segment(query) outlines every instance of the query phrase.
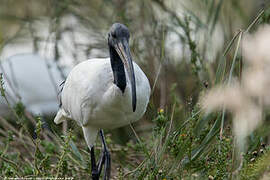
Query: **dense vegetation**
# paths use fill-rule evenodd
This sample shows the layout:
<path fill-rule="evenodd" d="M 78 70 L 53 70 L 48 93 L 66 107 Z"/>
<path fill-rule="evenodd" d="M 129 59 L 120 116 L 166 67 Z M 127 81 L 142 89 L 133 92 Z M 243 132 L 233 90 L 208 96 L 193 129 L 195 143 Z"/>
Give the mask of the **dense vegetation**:
<path fill-rule="evenodd" d="M 244 148 L 237 143 L 237 138 L 233 130 L 234 115 L 224 107 L 219 111 L 205 113 L 200 98 L 206 94 L 219 84 L 228 85 L 235 79 L 241 80 L 243 69 L 245 65 L 242 50 L 242 41 L 244 36 L 249 33 L 255 33 L 261 25 L 270 23 L 270 9 L 267 1 L 246 1 L 230 0 L 226 1 L 204 0 L 199 2 L 194 0 L 184 0 L 180 2 L 176 0 L 165 1 L 159 0 L 136 1 L 92 0 L 70 0 L 56 1 L 52 0 L 36 1 L 16 1 L 10 0 L 0 2 L 0 53 L 4 58 L 8 49 L 15 45 L 28 45 L 30 50 L 49 58 L 54 59 L 62 65 L 74 65 L 90 57 L 102 57 L 108 55 L 106 37 L 108 29 L 113 22 L 121 22 L 129 27 L 131 34 L 131 49 L 133 58 L 141 67 L 149 78 L 152 90 L 149 106 L 145 115 L 141 121 L 126 127 L 110 131 L 105 131 L 107 142 L 112 155 L 112 178 L 118 179 L 252 179 L 269 178 L 270 159 L 269 136 L 270 129 L 269 112 L 265 107 L 263 111 L 263 125 L 257 127 L 255 131 L 248 134 Z M 13 107 L 9 107 L 13 115 L 9 117 L 0 117 L 0 177 L 72 177 L 76 179 L 90 178 L 90 156 L 80 128 L 73 122 L 69 122 L 63 132 L 61 126 L 56 126 L 53 122 L 53 117 L 34 116 L 28 113 L 27 108 L 20 102 Z M 1 96 L 8 103 L 3 86 L 4 82 L 1 76 Z M 44 128 L 43 118 L 48 123 L 51 129 Z M 97 143 L 98 152 L 102 149 L 98 138 Z M 35 130 L 36 138 L 32 138 Z"/>

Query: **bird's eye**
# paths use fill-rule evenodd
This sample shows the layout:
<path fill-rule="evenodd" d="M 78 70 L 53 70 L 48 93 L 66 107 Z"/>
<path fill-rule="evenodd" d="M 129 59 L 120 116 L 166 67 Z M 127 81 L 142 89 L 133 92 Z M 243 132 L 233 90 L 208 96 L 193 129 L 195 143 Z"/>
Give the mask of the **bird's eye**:
<path fill-rule="evenodd" d="M 112 32 L 111 34 L 113 38 L 116 38 L 116 36 L 115 32 Z"/>

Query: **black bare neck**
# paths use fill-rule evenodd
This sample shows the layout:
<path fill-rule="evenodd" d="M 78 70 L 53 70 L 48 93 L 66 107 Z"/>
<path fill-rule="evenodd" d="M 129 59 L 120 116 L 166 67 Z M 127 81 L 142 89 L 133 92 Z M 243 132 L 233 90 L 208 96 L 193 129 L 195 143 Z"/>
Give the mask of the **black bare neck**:
<path fill-rule="evenodd" d="M 113 73 L 114 78 L 114 82 L 119 88 L 122 92 L 123 93 L 124 93 L 126 86 L 126 79 L 124 66 L 119 56 L 113 47 L 109 46 L 110 54 L 111 65 Z"/>

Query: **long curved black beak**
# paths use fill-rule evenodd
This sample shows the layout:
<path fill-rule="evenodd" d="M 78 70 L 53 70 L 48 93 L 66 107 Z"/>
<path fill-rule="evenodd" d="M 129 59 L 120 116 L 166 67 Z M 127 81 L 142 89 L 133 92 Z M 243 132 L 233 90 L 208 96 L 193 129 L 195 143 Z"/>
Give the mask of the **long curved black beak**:
<path fill-rule="evenodd" d="M 132 104 L 133 112 L 135 112 L 136 108 L 136 86 L 134 70 L 131 55 L 129 45 L 127 40 L 125 39 L 123 39 L 119 41 L 114 47 L 122 61 L 128 73 L 128 77 L 131 83 L 132 99 Z"/>

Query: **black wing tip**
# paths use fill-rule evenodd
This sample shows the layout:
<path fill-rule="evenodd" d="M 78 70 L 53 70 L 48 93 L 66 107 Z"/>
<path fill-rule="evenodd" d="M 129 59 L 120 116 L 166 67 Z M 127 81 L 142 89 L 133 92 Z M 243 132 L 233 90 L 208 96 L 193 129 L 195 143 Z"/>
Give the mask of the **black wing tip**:
<path fill-rule="evenodd" d="M 59 92 L 58 93 L 59 104 L 59 108 L 63 107 L 62 106 L 62 99 L 61 94 L 63 90 L 65 82 L 65 80 L 58 86 L 61 87 Z"/>

